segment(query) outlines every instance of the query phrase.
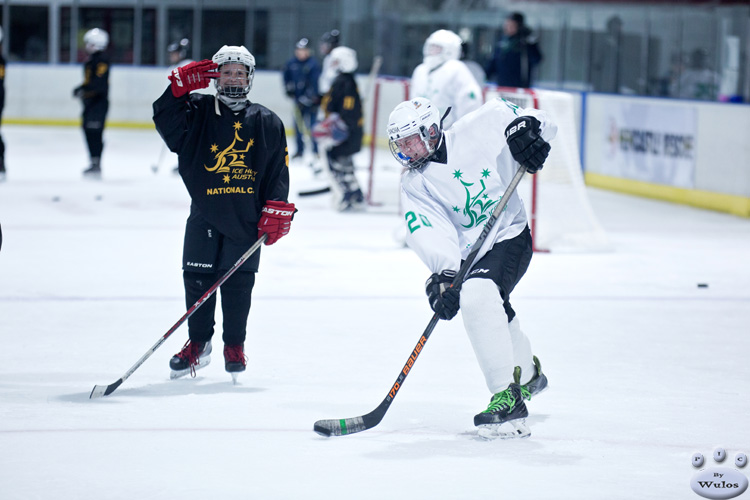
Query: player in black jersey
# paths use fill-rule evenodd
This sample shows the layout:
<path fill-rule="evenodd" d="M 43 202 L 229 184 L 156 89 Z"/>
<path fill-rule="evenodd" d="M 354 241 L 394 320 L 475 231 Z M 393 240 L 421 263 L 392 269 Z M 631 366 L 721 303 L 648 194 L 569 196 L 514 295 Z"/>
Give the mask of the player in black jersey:
<path fill-rule="evenodd" d="M 272 244 L 288 233 L 295 207 L 287 202 L 289 183 L 287 143 L 283 124 L 277 115 L 262 105 L 250 102 L 246 97 L 253 83 L 255 59 L 243 46 L 223 46 L 212 58 L 175 68 L 169 76 L 171 85 L 153 104 L 155 126 L 170 150 L 178 154 L 178 170 L 191 197 L 191 207 L 186 226 L 183 250 L 183 273 L 187 307 L 192 306 L 239 258 L 263 234 L 267 234 L 266 245 Z M 220 288 L 223 323 L 225 369 L 234 376 L 245 369 L 244 343 L 253 287 L 261 253 L 256 251 Z M 216 296 L 212 295 L 188 320 L 189 339 L 181 351 L 170 360 L 173 379 L 204 367 L 210 360 Z M 214 78 L 217 96 L 190 92 L 207 86 Z"/>
<path fill-rule="evenodd" d="M 83 107 L 82 125 L 85 136 L 90 157 L 90 166 L 82 173 L 86 176 L 99 179 L 101 175 L 101 156 L 103 149 L 103 133 L 109 105 L 108 97 L 109 87 L 109 72 L 110 66 L 109 59 L 105 52 L 109 42 L 109 36 L 107 32 L 98 28 L 86 32 L 84 36 L 85 48 L 89 56 L 84 65 L 84 80 L 81 86 L 74 89 L 73 96 L 82 99 Z"/>
<path fill-rule="evenodd" d="M 0 120 L 1 122 L 4 105 L 5 93 L 4 89 L 5 67 L 5 61 L 0 52 Z M 4 159 L 5 147 L 1 134 L 0 137 L 0 182 L 5 181 L 6 172 Z M 3 35 L 2 29 L 0 26 L 0 48 L 2 47 Z"/>
<path fill-rule="evenodd" d="M 357 180 L 352 156 L 360 151 L 363 137 L 363 122 L 362 105 L 354 75 L 358 65 L 356 51 L 348 47 L 335 47 L 330 54 L 330 70 L 336 75 L 329 91 L 323 99 L 321 106 L 326 118 L 318 129 L 324 144 L 328 143 L 327 156 L 330 171 L 336 183 L 334 188 L 340 198 L 336 207 L 341 211 L 351 211 L 363 209 L 365 205 L 364 197 Z M 338 134 L 340 140 L 335 140 Z"/>

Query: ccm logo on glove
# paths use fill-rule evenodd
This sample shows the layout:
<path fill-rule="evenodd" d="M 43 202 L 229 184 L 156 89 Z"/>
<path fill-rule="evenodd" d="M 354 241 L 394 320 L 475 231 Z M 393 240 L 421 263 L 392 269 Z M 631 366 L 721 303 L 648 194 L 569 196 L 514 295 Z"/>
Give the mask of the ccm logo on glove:
<path fill-rule="evenodd" d="M 289 233 L 291 222 L 296 211 L 294 203 L 288 203 L 281 201 L 271 200 L 266 202 L 266 204 L 262 209 L 261 216 L 258 226 L 258 239 L 264 234 L 267 234 L 266 245 L 270 245 L 274 243 L 284 236 Z"/>

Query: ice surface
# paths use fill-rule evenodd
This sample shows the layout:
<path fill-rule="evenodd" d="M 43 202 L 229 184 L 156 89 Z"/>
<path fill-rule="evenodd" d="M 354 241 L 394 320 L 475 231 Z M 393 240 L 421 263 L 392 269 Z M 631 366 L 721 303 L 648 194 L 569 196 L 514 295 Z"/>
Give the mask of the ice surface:
<path fill-rule="evenodd" d="M 166 155 L 156 176 L 150 169 L 160 156 L 161 143 L 154 131 L 106 130 L 102 182 L 81 179 L 87 156 L 79 129 L 4 126 L 8 180 L 0 186 L 0 222 L 3 232 L 0 272 L 0 494 L 3 500 L 163 499 L 468 499 L 491 498 L 558 499 L 697 499 L 690 487 L 692 453 L 698 451 L 710 458 L 716 445 L 725 448 L 731 460 L 737 452 L 750 452 L 748 359 L 750 354 L 750 220 L 590 189 L 593 205 L 616 250 L 605 254 L 537 254 L 512 301 L 550 380 L 550 389 L 529 403 L 530 439 L 487 442 L 476 438 L 471 418 L 490 400 L 460 320 L 439 323 L 383 422 L 375 428 L 352 436 L 322 438 L 311 429 L 317 419 L 355 417 L 371 411 L 383 400 L 431 316 L 422 287 L 428 273 L 412 252 L 397 245 L 392 237 L 399 218 L 389 213 L 338 214 L 330 209 L 329 195 L 292 199 L 300 206 L 289 237 L 264 249 L 249 321 L 248 368 L 235 387 L 219 356 L 194 379 L 169 380 L 168 360 L 187 339 L 184 325 L 110 397 L 88 400 L 93 385 L 114 383 L 185 313 L 180 264 L 183 227 L 190 203 L 180 180 L 171 173 L 173 158 Z M 305 165 L 292 164 L 292 192 L 297 193 L 311 173 Z"/>

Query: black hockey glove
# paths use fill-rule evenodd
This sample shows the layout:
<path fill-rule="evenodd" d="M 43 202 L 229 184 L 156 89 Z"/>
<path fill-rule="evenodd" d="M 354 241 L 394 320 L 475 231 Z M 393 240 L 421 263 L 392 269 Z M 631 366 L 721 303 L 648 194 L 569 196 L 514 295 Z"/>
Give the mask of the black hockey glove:
<path fill-rule="evenodd" d="M 456 271 L 449 270 L 445 270 L 438 274 L 432 274 L 426 283 L 426 292 L 432 310 L 437 314 L 440 319 L 449 320 L 455 317 L 459 309 L 459 303 L 460 293 L 458 288 L 451 287 L 451 284 L 456 275 Z"/>
<path fill-rule="evenodd" d="M 542 168 L 551 148 L 549 144 L 539 135 L 540 125 L 540 121 L 531 116 L 522 116 L 512 121 L 505 131 L 505 136 L 512 155 L 515 160 L 525 168 L 528 173 L 533 174 L 537 172 Z"/>

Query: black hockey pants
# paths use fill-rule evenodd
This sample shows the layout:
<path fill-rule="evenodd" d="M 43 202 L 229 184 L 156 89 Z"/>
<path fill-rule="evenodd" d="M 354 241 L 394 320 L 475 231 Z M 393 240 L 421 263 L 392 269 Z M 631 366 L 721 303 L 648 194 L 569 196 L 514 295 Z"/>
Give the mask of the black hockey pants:
<path fill-rule="evenodd" d="M 108 101 L 100 99 L 84 103 L 84 108 L 82 120 L 83 129 L 89 152 L 90 158 L 100 158 L 103 150 L 103 134 L 106 117 L 108 110 Z"/>

